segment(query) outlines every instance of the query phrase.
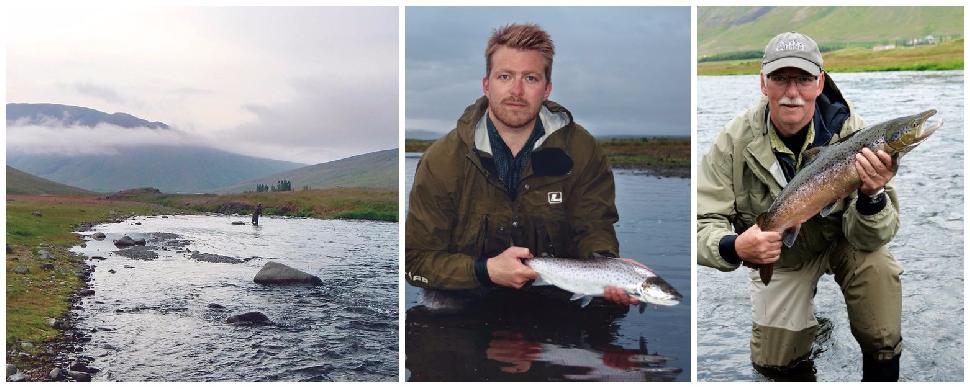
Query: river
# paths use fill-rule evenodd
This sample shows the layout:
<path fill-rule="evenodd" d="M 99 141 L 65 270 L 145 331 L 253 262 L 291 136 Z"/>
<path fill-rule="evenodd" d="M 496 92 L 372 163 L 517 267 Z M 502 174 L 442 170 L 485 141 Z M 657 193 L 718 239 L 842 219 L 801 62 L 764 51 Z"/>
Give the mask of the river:
<path fill-rule="evenodd" d="M 868 125 L 935 107 L 944 121 L 943 127 L 923 144 L 902 158 L 894 183 L 900 202 L 900 230 L 888 246 L 904 269 L 902 326 L 903 348 L 900 377 L 904 381 L 964 381 L 964 255 L 963 236 L 964 88 L 963 71 L 935 71 L 931 72 L 893 72 L 834 74 L 833 79 Z M 698 381 L 746 381 L 767 379 L 753 370 L 749 358 L 751 311 L 745 270 L 726 273 L 700 266 L 697 284 Z M 817 339 L 815 365 L 819 381 L 858 381 L 861 377 L 861 360 L 859 348 L 851 334 L 843 297 L 832 276 L 826 275 L 820 280 L 815 300 L 816 316 L 831 324 L 831 331 Z M 758 76 L 701 76 L 697 84 L 698 119 L 697 160 L 705 153 L 724 124 L 756 101 L 760 94 Z"/>
<path fill-rule="evenodd" d="M 263 217 L 259 226 L 250 226 L 248 217 L 179 215 L 138 217 L 118 223 L 103 224 L 83 233 L 87 237 L 86 246 L 72 249 L 84 255 L 105 257 L 88 261 L 96 266 L 90 285 L 96 294 L 82 299 L 81 309 L 75 310 L 79 327 L 92 337 L 74 357 L 90 361 L 88 365 L 99 370 L 92 379 L 112 381 L 398 381 L 398 227 L 396 223 Z M 322 278 L 323 286 L 262 286 L 253 282 L 254 275 L 271 259 Z M 112 242 L 124 236 L 147 239 L 147 248 L 158 257 L 147 260 L 122 256 Z M 242 326 L 225 323 L 228 316 L 251 311 L 263 312 L 273 323 L 269 325 Z M 210 262 L 192 259 L 192 252 L 218 255 L 234 263 Z M 89 239 L 96 231 L 108 235 L 103 241 Z M 144 252 L 135 258 L 152 258 Z M 232 221 L 243 221 L 245 225 L 231 225 Z"/>
<path fill-rule="evenodd" d="M 554 304 L 542 299 L 532 300 L 519 295 L 497 297 L 478 312 L 448 315 L 429 312 L 421 306 L 421 289 L 405 285 L 406 324 L 405 343 L 407 381 L 689 381 L 691 376 L 691 324 L 689 179 L 661 178 L 627 170 L 616 170 L 615 177 L 617 190 L 616 201 L 620 219 L 616 227 L 621 256 L 636 259 L 652 268 L 684 295 L 682 304 L 671 307 L 650 307 L 643 313 L 599 307 L 579 308 L 577 304 Z M 418 158 L 410 154 L 405 162 L 406 193 L 410 193 Z"/>

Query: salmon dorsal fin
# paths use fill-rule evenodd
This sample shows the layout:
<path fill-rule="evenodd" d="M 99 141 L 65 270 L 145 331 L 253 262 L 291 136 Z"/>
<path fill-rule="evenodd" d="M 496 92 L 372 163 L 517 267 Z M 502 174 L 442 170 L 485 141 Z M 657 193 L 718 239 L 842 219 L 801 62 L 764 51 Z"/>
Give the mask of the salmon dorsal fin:
<path fill-rule="evenodd" d="M 629 264 L 649 270 L 651 270 L 647 266 L 632 259 L 628 258 L 615 258 L 618 260 L 625 262 Z"/>

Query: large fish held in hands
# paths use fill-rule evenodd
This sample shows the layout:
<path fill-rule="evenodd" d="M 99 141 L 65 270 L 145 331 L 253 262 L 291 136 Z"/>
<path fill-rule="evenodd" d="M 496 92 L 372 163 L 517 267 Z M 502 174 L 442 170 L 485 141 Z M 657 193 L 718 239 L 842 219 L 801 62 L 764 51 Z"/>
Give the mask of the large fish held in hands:
<path fill-rule="evenodd" d="M 552 285 L 573 293 L 572 300 L 581 300 L 584 307 L 595 297 L 602 296 L 605 288 L 611 286 L 620 288 L 630 295 L 645 303 L 660 305 L 677 305 L 683 297 L 668 283 L 646 266 L 631 259 L 615 258 L 574 259 L 566 258 L 534 257 L 526 260 L 524 263 L 540 275 L 532 285 Z M 641 313 L 645 306 L 641 304 Z"/>
<path fill-rule="evenodd" d="M 798 234 L 801 224 L 817 214 L 825 217 L 830 214 L 834 205 L 860 188 L 862 183 L 854 164 L 856 154 L 867 147 L 874 152 L 881 149 L 892 157 L 894 172 L 898 167 L 899 158 L 916 147 L 942 126 L 942 120 L 928 120 L 938 112 L 932 109 L 915 115 L 897 118 L 864 128 L 833 144 L 805 151 L 804 157 L 806 161 L 801 169 L 785 187 L 766 213 L 758 216 L 757 223 L 762 231 L 774 231 L 783 233 L 783 242 L 786 247 L 792 247 Z M 773 272 L 773 264 L 758 266 L 762 282 L 766 285 L 770 282 Z"/>

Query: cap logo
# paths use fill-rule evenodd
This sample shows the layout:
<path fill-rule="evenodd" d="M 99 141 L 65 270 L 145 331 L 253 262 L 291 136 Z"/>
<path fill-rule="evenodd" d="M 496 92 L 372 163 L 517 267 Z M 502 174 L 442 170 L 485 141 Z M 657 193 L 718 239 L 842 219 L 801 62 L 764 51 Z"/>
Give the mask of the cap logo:
<path fill-rule="evenodd" d="M 802 42 L 795 40 L 789 40 L 787 41 L 780 41 L 776 46 L 776 51 L 805 51 L 806 49 L 804 42 Z"/>
<path fill-rule="evenodd" d="M 547 195 L 548 203 L 551 204 L 558 204 L 562 203 L 563 199 L 562 198 L 562 192 L 548 192 Z"/>

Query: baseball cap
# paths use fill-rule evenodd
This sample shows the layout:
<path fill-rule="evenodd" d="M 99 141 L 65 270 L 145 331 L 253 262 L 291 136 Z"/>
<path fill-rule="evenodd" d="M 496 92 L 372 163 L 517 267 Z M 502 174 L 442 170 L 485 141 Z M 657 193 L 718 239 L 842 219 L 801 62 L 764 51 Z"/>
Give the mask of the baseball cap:
<path fill-rule="evenodd" d="M 781 68 L 788 67 L 793 67 L 801 69 L 815 76 L 819 75 L 822 71 L 822 57 L 816 42 L 807 36 L 796 32 L 785 32 L 774 37 L 765 48 L 762 65 L 762 72 L 767 75 Z"/>

